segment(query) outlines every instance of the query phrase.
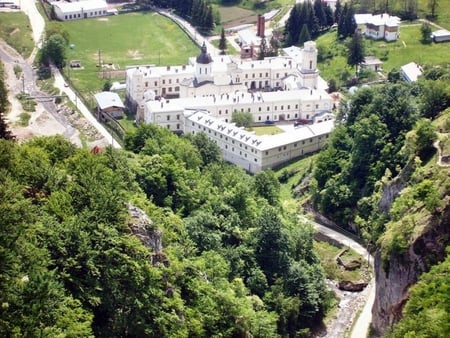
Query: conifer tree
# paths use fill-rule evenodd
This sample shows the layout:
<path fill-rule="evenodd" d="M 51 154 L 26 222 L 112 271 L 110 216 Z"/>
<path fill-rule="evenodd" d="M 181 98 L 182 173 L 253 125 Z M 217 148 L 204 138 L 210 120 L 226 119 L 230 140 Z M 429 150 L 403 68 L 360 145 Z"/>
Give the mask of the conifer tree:
<path fill-rule="evenodd" d="M 357 72 L 357 68 L 364 60 L 364 42 L 362 37 L 360 33 L 356 32 L 353 36 L 349 43 L 348 48 L 348 56 L 347 61 L 348 65 L 353 66 L 355 66 L 355 73 Z"/>
<path fill-rule="evenodd" d="M 219 42 L 219 46 L 218 46 L 221 51 L 221 54 L 225 55 L 225 51 L 227 48 L 227 44 L 225 34 L 224 28 L 222 28 L 221 33 L 220 41 Z"/>
<path fill-rule="evenodd" d="M 308 28 L 306 24 L 303 24 L 302 29 L 300 33 L 299 39 L 298 43 L 300 44 L 304 44 L 304 42 L 311 40 L 311 37 Z"/>

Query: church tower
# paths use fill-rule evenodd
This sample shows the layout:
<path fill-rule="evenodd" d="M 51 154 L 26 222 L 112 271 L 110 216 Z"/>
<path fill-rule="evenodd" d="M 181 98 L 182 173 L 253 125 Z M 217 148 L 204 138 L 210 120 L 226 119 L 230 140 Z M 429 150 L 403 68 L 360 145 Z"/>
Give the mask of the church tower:
<path fill-rule="evenodd" d="M 304 43 L 304 47 L 302 51 L 302 62 L 300 71 L 300 75 L 303 87 L 313 88 L 317 88 L 318 78 L 319 73 L 317 69 L 317 56 L 318 52 L 316 47 L 316 43 L 313 41 L 308 41 Z"/>
<path fill-rule="evenodd" d="M 196 60 L 195 73 L 195 77 L 197 81 L 197 83 L 201 83 L 207 81 L 213 81 L 212 67 L 212 63 L 213 61 L 210 55 L 207 51 L 207 49 L 204 41 L 203 44 L 201 48 L 201 53 L 197 56 Z"/>

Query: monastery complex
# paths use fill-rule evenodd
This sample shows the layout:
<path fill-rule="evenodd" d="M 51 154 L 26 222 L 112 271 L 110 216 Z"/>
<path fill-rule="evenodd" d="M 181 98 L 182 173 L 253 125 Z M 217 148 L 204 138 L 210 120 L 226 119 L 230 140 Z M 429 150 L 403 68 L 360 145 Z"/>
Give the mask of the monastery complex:
<path fill-rule="evenodd" d="M 177 133 L 192 133 L 203 132 L 221 148 L 224 159 L 240 166 L 246 170 L 253 173 L 277 166 L 305 154 L 321 149 L 334 126 L 333 101 L 326 90 L 327 86 L 324 80 L 320 78 L 317 66 L 317 50 L 315 42 L 307 41 L 302 49 L 295 47 L 284 49 L 284 56 L 266 58 L 262 60 L 245 60 L 227 55 L 211 57 L 204 44 L 198 56 L 190 58 L 187 65 L 165 67 L 149 65 L 126 67 L 126 103 L 130 110 L 136 113 L 137 122 L 153 123 Z M 233 112 L 246 112 L 252 114 L 255 124 L 278 124 L 289 125 L 290 129 L 281 134 L 257 136 L 252 132 L 236 127 L 231 121 Z M 294 121 L 301 121 L 304 125 L 293 127 Z"/>

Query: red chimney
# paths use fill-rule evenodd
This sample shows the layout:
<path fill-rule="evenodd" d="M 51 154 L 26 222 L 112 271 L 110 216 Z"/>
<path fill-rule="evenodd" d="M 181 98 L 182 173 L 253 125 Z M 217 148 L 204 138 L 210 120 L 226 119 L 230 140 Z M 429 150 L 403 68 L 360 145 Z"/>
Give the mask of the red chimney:
<path fill-rule="evenodd" d="M 264 37 L 265 33 L 265 18 L 263 15 L 259 14 L 258 13 L 257 22 L 257 36 L 260 37 Z"/>

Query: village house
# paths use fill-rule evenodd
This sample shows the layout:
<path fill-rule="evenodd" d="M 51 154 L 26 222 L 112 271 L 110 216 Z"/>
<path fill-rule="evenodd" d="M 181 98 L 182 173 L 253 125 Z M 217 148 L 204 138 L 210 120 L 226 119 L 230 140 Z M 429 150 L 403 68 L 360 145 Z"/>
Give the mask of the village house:
<path fill-rule="evenodd" d="M 378 72 L 382 70 L 382 61 L 377 58 L 374 56 L 366 56 L 361 64 L 361 68 L 371 70 L 375 72 Z"/>
<path fill-rule="evenodd" d="M 355 14 L 355 21 L 358 26 L 364 26 L 363 32 L 366 37 L 376 40 L 396 41 L 400 34 L 400 18 L 396 16 L 391 16 L 386 13 L 376 15 L 368 14 Z"/>
<path fill-rule="evenodd" d="M 431 37 L 434 42 L 449 42 L 450 40 L 450 33 L 449 31 L 444 29 L 442 29 L 432 32 Z"/>

